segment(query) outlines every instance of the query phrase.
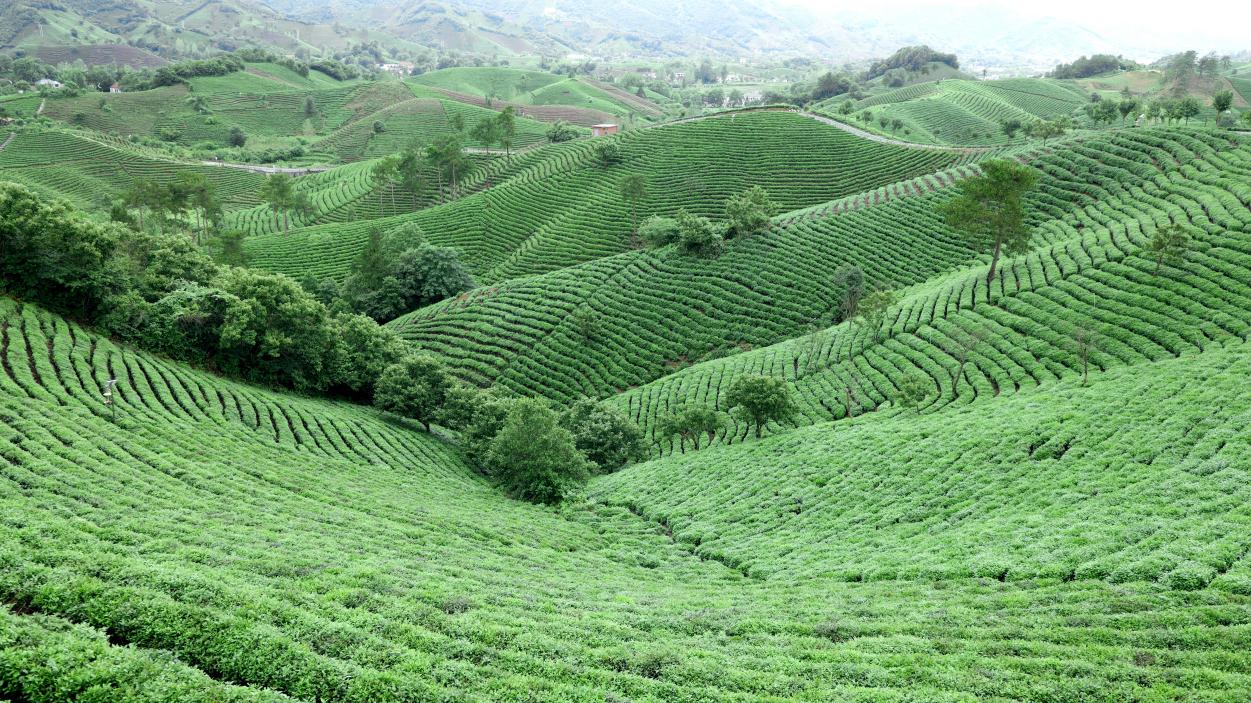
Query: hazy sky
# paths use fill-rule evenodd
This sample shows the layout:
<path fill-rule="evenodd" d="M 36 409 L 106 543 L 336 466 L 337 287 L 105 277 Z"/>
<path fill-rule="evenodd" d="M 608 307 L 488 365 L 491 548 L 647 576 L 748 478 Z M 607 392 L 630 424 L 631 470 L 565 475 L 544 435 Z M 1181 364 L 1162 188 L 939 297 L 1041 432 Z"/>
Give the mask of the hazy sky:
<path fill-rule="evenodd" d="M 776 0 L 783 4 L 798 5 L 817 13 L 848 10 L 857 14 L 874 15 L 879 7 L 883 14 L 897 20 L 911 7 L 939 8 L 992 6 L 1013 11 L 1030 18 L 1053 17 L 1078 24 L 1110 38 L 1132 38 L 1135 33 L 1146 33 L 1156 41 L 1168 42 L 1171 37 L 1183 45 L 1194 45 L 1195 49 L 1209 48 L 1198 44 L 1206 39 L 1211 42 L 1212 48 L 1251 49 L 1251 3 L 1241 0 L 1181 2 L 1110 0 L 1054 0 L 1035 4 L 1004 0 L 951 0 L 939 3 L 929 3 L 912 0 L 875 4 L 849 0 Z"/>

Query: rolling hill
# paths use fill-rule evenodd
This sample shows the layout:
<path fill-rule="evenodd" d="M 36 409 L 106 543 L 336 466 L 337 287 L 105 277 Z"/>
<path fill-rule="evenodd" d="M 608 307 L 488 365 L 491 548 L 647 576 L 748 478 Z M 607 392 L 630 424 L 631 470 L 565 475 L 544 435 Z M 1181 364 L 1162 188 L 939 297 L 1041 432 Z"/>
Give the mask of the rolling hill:
<path fill-rule="evenodd" d="M 954 326 L 984 326 L 1023 339 L 1003 346 L 1031 344 L 1031 357 L 1022 360 L 1000 350 L 965 372 L 985 376 L 966 385 L 964 393 L 991 393 L 1072 372 L 1071 326 L 1088 324 L 1118 327 L 1116 349 L 1108 348 L 1108 363 L 1159 358 L 1245 331 L 1236 313 L 1246 301 L 1210 301 L 1212 309 L 1191 311 L 1197 291 L 1216 286 L 1235 296 L 1243 265 L 1238 233 L 1249 223 L 1248 145 L 1211 132 L 1125 131 L 1029 158 L 1045 177 L 1030 205 L 1038 252 L 1005 264 L 992 290 L 987 290 L 982 260 L 938 219 L 934 206 L 950 192 L 942 180 L 886 190 L 900 196 L 821 216 L 780 223 L 768 235 L 735 242 L 718 260 L 707 262 L 666 250 L 634 252 L 547 274 L 494 285 L 415 312 L 390 324 L 411 340 L 446 356 L 465 378 L 556 398 L 606 397 L 669 375 L 674 376 L 619 397 L 637 419 L 649 428 L 681 396 L 715 404 L 720 380 L 742 372 L 735 356 L 679 371 L 694 362 L 780 342 L 829 325 L 841 290 L 832 273 L 844 264 L 861 266 L 871 284 L 889 284 L 907 292 L 891 318 L 886 341 L 873 345 L 859 326 L 839 328 L 807 343 L 743 355 L 742 364 L 794 380 L 809 421 L 845 415 L 841 390 L 852 365 L 861 379 L 861 409 L 874 407 L 891 396 L 904 371 L 920 372 L 941 382 L 951 365 L 942 349 Z M 1150 231 L 1171 221 L 1186 222 L 1211 234 L 1204 241 L 1216 258 L 1150 316 L 1131 316 L 1123 305 L 1158 289 L 1140 252 Z M 577 321 L 590 314 L 600 321 L 595 339 L 585 339 Z M 815 371 L 805 356 L 819 356 Z M 959 277 L 943 275 L 973 266 Z"/>
<path fill-rule="evenodd" d="M 1146 695 L 1234 702 L 1249 685 L 1244 641 L 1249 617 L 1244 502 L 1246 443 L 1228 436 L 1245 422 L 1245 397 L 1226 395 L 1251 368 L 1246 344 L 1157 364 L 1151 377 L 1112 373 L 1083 389 L 1071 384 L 930 416 L 858 421 L 836 433 L 841 451 L 829 452 L 830 427 L 643 465 L 593 483 L 586 505 L 555 512 L 503 499 L 438 440 L 387 422 L 371 411 L 255 390 L 122 348 L 37 308 L 1 301 L 0 445 L 0 593 L 8 606 L 0 617 L 0 695 L 45 702 L 108 691 L 111 699 L 239 700 L 536 700 L 813 699 L 961 701 L 973 698 L 1122 700 Z M 99 399 L 98 382 L 122 378 L 118 425 Z M 1037 444 L 1073 431 L 1082 436 L 1067 452 Z M 1002 447 L 1000 469 L 969 446 Z M 1133 447 L 1133 462 L 1103 463 L 1118 447 Z M 846 536 L 834 542 L 814 538 L 829 528 Z M 1151 460 L 1163 452 L 1185 458 L 1180 464 Z M 1108 431 L 1136 426 L 1141 436 Z"/>
<path fill-rule="evenodd" d="M 394 228 L 403 222 L 416 222 L 431 241 L 460 249 L 481 283 L 496 283 L 520 276 L 549 271 L 626 251 L 630 246 L 630 213 L 620 194 L 620 179 L 629 172 L 647 176 L 649 196 L 640 203 L 638 215 L 673 214 L 683 208 L 700 215 L 723 217 L 725 199 L 759 183 L 786 209 L 799 208 L 888 183 L 901 176 L 913 176 L 974 158 L 968 154 L 885 145 L 863 140 L 807 117 L 783 112 L 757 112 L 631 131 L 612 137 L 619 145 L 623 161 L 606 169 L 596 161 L 593 141 L 577 141 L 532 151 L 507 180 L 457 201 L 391 220 L 310 229 L 248 239 L 253 265 L 280 272 L 343 279 L 372 227 Z"/>
<path fill-rule="evenodd" d="M 852 114 L 844 118 L 859 127 L 920 143 L 959 145 L 983 145 L 1004 144 L 1010 140 L 1000 130 L 1001 121 L 1013 119 L 1028 123 L 1072 114 L 1088 102 L 1084 92 L 1063 82 L 1039 79 L 1010 79 L 994 81 L 981 81 L 957 79 L 919 83 L 851 102 Z M 819 111 L 833 117 L 846 99 L 835 99 L 818 106 Z M 881 127 L 881 120 L 900 120 L 901 127 Z M 865 114 L 869 112 L 870 120 L 857 122 L 851 119 Z"/>

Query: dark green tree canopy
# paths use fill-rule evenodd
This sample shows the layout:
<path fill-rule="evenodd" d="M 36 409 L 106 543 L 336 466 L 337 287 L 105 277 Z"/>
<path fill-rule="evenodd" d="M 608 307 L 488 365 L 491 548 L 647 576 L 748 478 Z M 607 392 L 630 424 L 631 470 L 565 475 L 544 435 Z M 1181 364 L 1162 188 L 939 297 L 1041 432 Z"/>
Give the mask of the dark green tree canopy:
<path fill-rule="evenodd" d="M 1011 160 L 997 159 L 981 163 L 982 175 L 963 180 L 957 186 L 959 195 L 940 206 L 948 225 L 965 235 L 970 246 L 979 251 L 991 251 L 992 259 L 987 276 L 988 283 L 993 280 L 1001 253 L 1012 255 L 1025 253 L 1029 248 L 1030 230 L 1025 226 L 1023 196 L 1037 184 L 1038 174 L 1034 169 Z"/>
<path fill-rule="evenodd" d="M 727 393 L 725 400 L 726 406 L 736 411 L 744 421 L 754 426 L 754 435 L 759 438 L 764 425 L 771 421 L 783 421 L 790 418 L 797 409 L 789 385 L 782 379 L 770 376 L 748 375 L 737 378 Z"/>

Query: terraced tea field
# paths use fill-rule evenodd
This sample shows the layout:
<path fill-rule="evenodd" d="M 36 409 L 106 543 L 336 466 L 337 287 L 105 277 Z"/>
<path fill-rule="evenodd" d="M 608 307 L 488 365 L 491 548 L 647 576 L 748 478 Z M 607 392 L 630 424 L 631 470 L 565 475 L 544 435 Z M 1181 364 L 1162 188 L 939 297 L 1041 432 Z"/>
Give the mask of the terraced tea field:
<path fill-rule="evenodd" d="M 942 431 L 939 418 L 894 418 L 878 431 L 863 420 L 832 436 L 846 439 L 846 457 L 817 448 L 831 436 L 827 426 L 743 447 L 716 449 L 700 467 L 685 458 L 649 463 L 591 484 L 591 501 L 556 512 L 506 500 L 466 469 L 449 446 L 356 407 L 270 394 L 136 353 L 40 311 L 0 301 L 0 457 L 0 599 L 0 695 L 16 700 L 53 701 L 108 692 L 109 700 L 513 700 L 907 700 L 1238 700 L 1250 686 L 1245 557 L 1245 441 L 1222 440 L 1221 427 L 1241 428 L 1246 401 L 1216 391 L 1251 370 L 1246 345 L 1160 363 L 1152 380 L 1114 373 L 1085 389 L 1067 386 L 971 406 L 952 421 L 991 434 L 1016 458 L 1041 428 L 1007 421 L 996 403 L 1020 404 L 1019 423 L 1038 408 L 1056 433 L 1079 421 L 1060 408 L 1087 407 L 1095 432 L 1059 458 L 1029 458 L 949 493 L 958 474 L 913 466 L 932 459 L 977 465 L 980 453 L 913 440 Z M 1145 428 L 1134 463 L 1105 468 L 1096 457 L 1113 419 Z M 890 503 L 880 485 L 859 502 L 845 492 L 872 485 L 853 459 L 882 449 L 884 441 L 900 453 L 870 469 L 891 487 L 917 480 L 922 488 Z M 845 530 L 842 549 L 803 536 L 781 551 L 771 548 L 769 533 L 816 521 Z M 688 487 L 664 483 L 681 474 L 724 495 L 724 508 L 687 518 Z M 1182 495 L 1195 517 L 1183 520 L 1156 514 L 1136 523 L 1117 496 L 1149 506 Z M 96 384 L 120 378 L 120 420 L 111 423 Z M 910 561 L 900 545 L 941 528 L 947 539 Z M 1222 407 L 1196 430 L 1173 409 Z M 1076 536 L 1062 518 L 1098 515 L 1098 530 Z M 1149 460 L 1148 445 L 1187 457 L 1182 467 Z M 883 566 L 864 568 L 866 540 L 878 540 Z M 1035 501 L 1055 504 L 1054 520 L 1038 521 Z M 782 465 L 782 448 L 795 448 L 803 468 Z M 1119 553 L 1133 569 L 1099 569 Z M 756 461 L 761 471 L 720 473 Z M 1143 498 L 1137 482 L 1157 486 Z"/>
<path fill-rule="evenodd" d="M 173 160 L 164 154 L 116 139 L 77 131 L 35 128 L 20 129 L 0 154 L 0 179 L 21 183 L 45 196 L 63 199 L 81 208 L 107 210 L 110 203 L 132 187 L 135 179 L 146 179 L 161 183 L 172 182 L 180 172 L 200 173 L 213 183 L 218 197 L 227 208 L 250 207 L 258 203 L 257 195 L 263 176 L 257 173 Z"/>
<path fill-rule="evenodd" d="M 916 84 L 854 102 L 852 117 L 869 110 L 873 117 L 873 122 L 864 124 L 856 120 L 848 120 L 854 125 L 920 143 L 963 145 L 1001 144 L 1008 141 L 999 128 L 1005 119 L 1017 119 L 1027 123 L 1071 114 L 1088 101 L 1082 92 L 1061 82 L 1035 79 L 1007 79 L 996 81 L 950 80 Z M 877 121 L 884 117 L 889 120 L 899 119 L 905 125 L 897 131 L 881 130 Z M 834 102 L 823 107 L 827 114 L 834 114 Z"/>
<path fill-rule="evenodd" d="M 515 105 L 520 111 L 546 121 L 562 119 L 585 126 L 599 122 L 617 122 L 632 115 L 642 118 L 656 118 L 663 113 L 654 103 L 613 86 L 584 78 L 569 78 L 545 72 L 495 67 L 456 67 L 430 72 L 410 79 L 413 83 L 444 92 L 459 101 L 500 109 L 504 103 Z"/>
<path fill-rule="evenodd" d="M 1249 222 L 1251 147 L 1217 133 L 1144 130 L 1111 134 L 1030 158 L 1045 177 L 1029 203 L 1039 252 L 1006 263 L 992 291 L 986 291 L 984 263 L 934 213 L 948 189 L 780 225 L 768 235 L 734 243 L 717 261 L 695 259 L 672 252 L 634 252 L 537 277 L 504 282 L 416 312 L 390 323 L 410 340 L 446 355 L 465 378 L 556 398 L 606 397 L 661 378 L 693 363 L 783 341 L 829 325 L 841 290 L 831 273 L 845 265 L 860 265 L 870 283 L 912 287 L 893 314 L 885 345 L 866 345 L 866 333 L 858 327 L 835 329 L 783 351 L 743 356 L 743 365 L 793 377 L 816 365 L 825 370 L 805 382 L 806 416 L 825 419 L 842 416 L 843 364 L 854 363 L 866 380 L 861 405 L 874 407 L 892 394 L 903 372 L 914 371 L 942 380 L 950 364 L 935 344 L 916 337 L 943 336 L 929 326 L 986 324 L 1001 334 L 1018 330 L 1002 349 L 1031 346 L 1033 361 L 1003 359 L 1001 351 L 976 365 L 987 377 L 975 383 L 982 393 L 1063 373 L 1073 357 L 1066 328 L 1079 323 L 1116 326 L 1117 344 L 1106 353 L 1127 361 L 1201 347 L 1226 334 L 1244 335 L 1247 304 L 1240 292 L 1247 275 L 1240 235 Z M 1198 227 L 1215 260 L 1200 265 L 1199 274 L 1181 277 L 1176 296 L 1153 302 L 1153 315 L 1134 315 L 1126 308 L 1157 296 L 1151 264 L 1139 253 L 1153 229 L 1174 220 Z M 621 397 L 645 426 L 681 397 L 715 401 L 721 378 L 732 378 L 737 358 L 697 367 Z M 588 314 L 601 320 L 595 341 L 584 339 L 577 321 Z M 973 269 L 938 280 L 934 277 L 969 267 Z M 1218 290 L 1223 297 L 1207 300 L 1202 293 Z M 865 347 L 870 358 L 847 358 Z M 671 392 L 669 382 L 691 385 Z"/>
<path fill-rule="evenodd" d="M 620 193 L 620 178 L 629 173 L 646 175 L 648 195 L 639 203 L 639 216 L 676 213 L 680 209 L 716 218 L 724 217 L 724 200 L 753 185 L 762 185 L 784 209 L 800 208 L 971 160 L 974 155 L 893 146 L 866 141 L 804 116 L 780 112 L 760 112 L 627 132 L 615 138 L 620 146 L 622 163 L 606 168 L 596 162 L 591 140 L 549 146 L 526 155 L 527 161 L 509 171 L 513 175 L 486 191 L 407 217 L 421 226 L 431 241 L 461 249 L 480 281 L 490 283 L 554 270 L 626 251 L 629 247 L 630 212 Z M 255 266 L 281 272 L 343 278 L 374 223 L 293 232 L 288 236 L 253 237 L 247 243 Z M 399 225 L 400 219 L 379 225 Z"/>

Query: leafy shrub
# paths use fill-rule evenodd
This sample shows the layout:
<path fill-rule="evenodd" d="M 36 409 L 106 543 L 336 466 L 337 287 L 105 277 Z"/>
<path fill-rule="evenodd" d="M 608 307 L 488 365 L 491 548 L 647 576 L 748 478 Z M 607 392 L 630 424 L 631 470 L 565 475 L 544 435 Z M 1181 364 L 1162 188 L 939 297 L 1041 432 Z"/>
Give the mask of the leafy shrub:
<path fill-rule="evenodd" d="M 617 470 L 640 457 L 643 451 L 643 436 L 639 427 L 616 409 L 584 398 L 560 414 L 560 425 L 572 434 L 576 447 L 598 472 L 609 472 Z"/>
<path fill-rule="evenodd" d="M 1171 589 L 1189 591 L 1204 589 L 1216 575 L 1215 570 L 1209 567 L 1194 561 L 1186 561 L 1179 565 L 1164 577 L 1165 584 Z"/>
<path fill-rule="evenodd" d="M 510 495 L 528 501 L 547 504 L 558 503 L 585 483 L 589 475 L 587 461 L 578 451 L 571 433 L 559 425 L 557 415 L 544 400 L 523 398 L 512 403 L 497 434 L 491 442 L 488 454 L 488 461 L 496 478 Z"/>
<path fill-rule="evenodd" d="M 453 382 L 441 361 L 430 355 L 412 355 L 398 363 L 387 367 L 379 377 L 374 391 L 375 405 L 381 409 L 422 422 L 428 432 L 433 421 L 444 404 Z"/>
<path fill-rule="evenodd" d="M 678 239 L 679 247 L 684 253 L 707 258 L 715 258 L 721 254 L 724 249 L 724 238 L 720 227 L 704 217 L 692 215 L 682 209 L 677 216 Z"/>
<path fill-rule="evenodd" d="M 639 235 L 649 246 L 659 247 L 674 243 L 678 240 L 679 231 L 677 219 L 660 216 L 653 216 L 644 220 L 639 227 Z"/>
<path fill-rule="evenodd" d="M 770 225 L 771 218 L 779 209 L 778 205 L 770 199 L 767 192 L 761 186 L 755 186 L 727 200 L 726 210 L 729 232 L 736 236 L 749 236 L 767 231 Z"/>
<path fill-rule="evenodd" d="M 567 122 L 559 119 L 552 127 L 547 130 L 546 137 L 550 143 L 558 143 L 572 140 L 577 137 L 577 131 Z"/>
<path fill-rule="evenodd" d="M 593 151 L 596 160 L 601 166 L 608 167 L 621 162 L 623 158 L 618 144 L 614 141 L 605 140 L 599 142 L 594 146 Z"/>

